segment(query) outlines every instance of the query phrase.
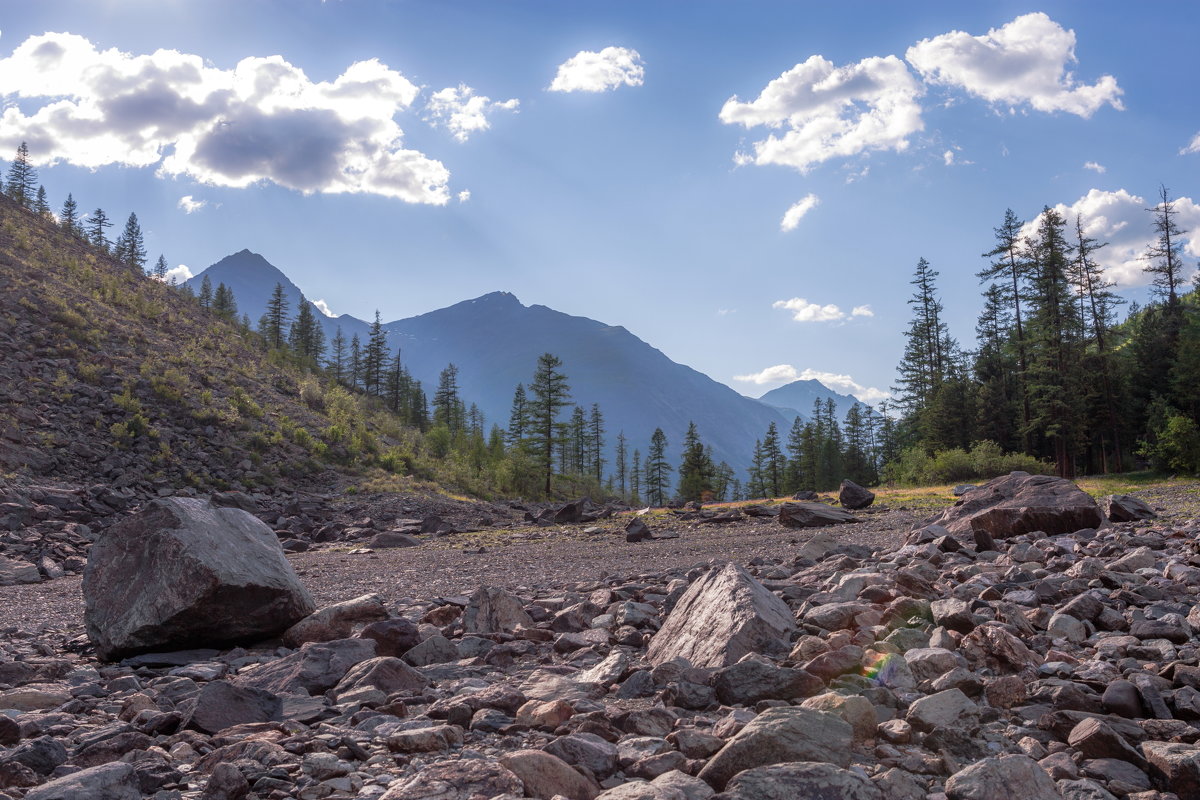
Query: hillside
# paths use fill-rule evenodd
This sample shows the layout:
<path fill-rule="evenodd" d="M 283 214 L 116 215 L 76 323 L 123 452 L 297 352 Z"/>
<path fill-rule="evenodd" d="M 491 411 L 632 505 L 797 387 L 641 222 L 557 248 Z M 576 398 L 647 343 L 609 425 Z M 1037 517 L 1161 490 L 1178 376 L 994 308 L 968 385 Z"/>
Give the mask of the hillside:
<path fill-rule="evenodd" d="M 320 472 L 330 462 L 348 464 L 366 440 L 353 441 L 354 418 L 355 401 L 347 396 L 338 405 L 309 385 L 310 406 L 303 401 L 301 374 L 270 362 L 235 325 L 219 319 L 173 289 L 138 274 L 41 218 L 0 196 L 0 474 L 22 473 L 87 484 L 101 483 L 148 492 L 191 486 L 210 488 L 254 488 L 274 485 L 284 478 L 294 485 Z"/>
<path fill-rule="evenodd" d="M 459 385 L 465 401 L 476 403 L 491 423 L 507 425 L 515 385 L 529 382 L 538 356 L 548 351 L 561 358 L 575 404 L 600 404 L 608 433 L 608 459 L 611 465 L 617 432 L 624 432 L 632 449 L 645 451 L 654 428 L 662 428 L 670 444 L 667 451 L 670 462 L 676 465 L 688 423 L 694 420 L 717 461 L 724 460 L 740 472 L 748 468 L 755 440 L 762 437 L 771 422 L 786 431 L 797 413 L 807 418 L 810 405 L 785 412 L 743 395 L 691 368 L 675 362 L 622 327 L 562 313 L 541 305 L 526 306 L 510 293 L 496 292 L 424 314 L 383 324 L 393 353 L 399 347 L 407 370 L 431 392 L 442 369 L 452 362 L 459 368 Z M 223 283 L 233 291 L 240 310 L 255 320 L 261 315 L 275 284 L 282 284 L 294 312 L 302 292 L 282 271 L 257 254 L 244 249 L 219 261 L 187 282 L 195 290 L 207 275 L 213 287 Z M 339 326 L 347 338 L 357 333 L 365 342 L 367 323 L 347 315 L 336 318 L 317 315 L 329 339 Z"/>

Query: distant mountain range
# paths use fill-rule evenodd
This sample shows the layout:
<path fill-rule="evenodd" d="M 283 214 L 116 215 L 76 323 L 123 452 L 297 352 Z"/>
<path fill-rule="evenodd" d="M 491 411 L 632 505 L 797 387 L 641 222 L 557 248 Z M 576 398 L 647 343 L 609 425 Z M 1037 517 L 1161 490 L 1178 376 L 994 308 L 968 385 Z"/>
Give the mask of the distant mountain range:
<path fill-rule="evenodd" d="M 774 421 L 784 437 L 796 416 L 808 419 L 814 399 L 832 397 L 842 417 L 855 398 L 834 392 L 817 381 L 798 381 L 767 393 L 761 400 L 749 398 L 689 367 L 675 362 L 625 329 L 562 313 L 541 305 L 526 306 L 510 293 L 496 292 L 421 315 L 383 324 L 393 353 L 397 347 L 406 366 L 431 395 L 440 371 L 451 362 L 458 367 L 460 392 L 467 403 L 475 402 L 491 422 L 506 426 L 516 383 L 529 383 L 539 355 L 550 351 L 562 360 L 574 402 L 586 407 L 598 402 L 605 417 L 610 465 L 617 432 L 625 432 L 631 453 L 635 447 L 645 453 L 654 428 L 661 427 L 669 440 L 668 457 L 676 465 L 688 422 L 694 421 L 717 461 L 726 461 L 742 474 L 749 465 L 754 443 Z M 240 311 L 257 321 L 276 285 L 282 283 L 294 316 L 303 292 L 263 256 L 244 250 L 224 258 L 187 282 L 195 290 L 207 275 L 214 288 L 222 282 L 233 291 Z M 365 342 L 370 324 L 349 315 L 327 317 L 314 307 L 329 339 L 340 327 L 347 340 L 356 334 Z"/>

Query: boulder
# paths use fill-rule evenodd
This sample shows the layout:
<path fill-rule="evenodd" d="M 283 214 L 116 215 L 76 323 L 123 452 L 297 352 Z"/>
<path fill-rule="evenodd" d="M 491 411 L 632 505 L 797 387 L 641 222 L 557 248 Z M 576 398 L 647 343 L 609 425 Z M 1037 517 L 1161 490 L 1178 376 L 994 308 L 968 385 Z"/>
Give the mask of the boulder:
<path fill-rule="evenodd" d="M 719 796 L 723 800 L 795 800 L 799 798 L 835 798 L 839 800 L 884 800 L 883 794 L 869 779 L 831 764 L 799 761 L 749 769 L 734 776 Z"/>
<path fill-rule="evenodd" d="M 0 586 L 9 586 L 13 585 L 37 583 L 42 580 L 38 567 L 33 564 L 23 561 L 8 558 L 0 554 Z"/>
<path fill-rule="evenodd" d="M 1108 520 L 1114 522 L 1127 522 L 1155 518 L 1158 514 L 1147 504 L 1134 496 L 1113 494 L 1103 497 L 1100 502 L 1101 509 Z"/>
<path fill-rule="evenodd" d="M 368 594 L 322 608 L 301 620 L 287 630 L 283 635 L 284 643 L 290 647 L 298 647 L 307 642 L 321 642 L 349 638 L 352 634 L 356 623 L 367 623 L 386 619 L 388 614 L 381 597 L 376 594 Z"/>
<path fill-rule="evenodd" d="M 956 536 L 970 536 L 980 530 L 995 539 L 1001 539 L 1041 530 L 1049 535 L 1067 534 L 1086 528 L 1095 528 L 1102 524 L 1101 512 L 1093 499 L 1070 481 L 1053 476 L 1037 475 L 1016 471 L 988 482 L 967 492 L 950 508 L 930 521 L 935 524 L 940 524 Z"/>
<path fill-rule="evenodd" d="M 750 653 L 788 652 L 782 638 L 795 629 L 796 623 L 788 606 L 741 567 L 734 564 L 726 564 L 699 577 L 687 588 L 649 644 L 647 658 L 656 665 L 682 657 L 695 667 L 718 668 L 734 664 Z"/>
<path fill-rule="evenodd" d="M 875 501 L 875 494 L 869 490 L 845 478 L 840 484 L 839 495 L 839 501 L 843 508 L 856 510 L 869 507 Z"/>
<path fill-rule="evenodd" d="M 496 587 L 481 587 L 470 598 L 463 615 L 463 629 L 465 634 L 481 634 L 510 632 L 518 626 L 533 627 L 533 621 L 524 610 L 520 600 L 516 597 Z"/>
<path fill-rule="evenodd" d="M 650 540 L 653 538 L 651 530 L 647 524 L 640 518 L 635 517 L 625 526 L 626 537 L 626 541 L 632 543 Z"/>
<path fill-rule="evenodd" d="M 402 618 L 396 618 L 370 623 L 357 634 L 358 638 L 372 639 L 377 643 L 376 651 L 379 656 L 399 657 L 421 642 L 419 630 L 415 624 L 409 620 Z"/>
<path fill-rule="evenodd" d="M 539 750 L 519 750 L 499 756 L 499 762 L 522 781 L 525 791 L 529 796 L 546 798 L 561 796 L 574 800 L 593 800 L 600 792 L 600 787 L 592 780 L 585 777 L 556 756 Z"/>
<path fill-rule="evenodd" d="M 282 720 L 282 703 L 279 697 L 265 690 L 252 687 L 236 686 L 225 680 L 215 680 L 206 684 L 197 697 L 185 725 L 212 734 L 234 725 Z"/>
<path fill-rule="evenodd" d="M 152 501 L 143 511 L 112 526 L 91 548 L 83 578 L 86 631 L 101 659 L 111 660 L 142 652 L 251 641 L 276 635 L 315 610 L 313 600 L 284 556 L 276 536 L 267 525 L 241 509 L 216 507 L 206 500 L 174 497 Z"/>
<path fill-rule="evenodd" d="M 473 800 L 498 797 L 510 793 L 519 797 L 523 792 L 522 782 L 515 774 L 501 765 L 486 759 L 473 758 L 458 761 L 444 762 L 425 766 L 411 777 L 393 782 L 379 800 Z"/>
<path fill-rule="evenodd" d="M 824 689 L 824 683 L 820 678 L 802 669 L 780 667 L 761 655 L 751 653 L 737 663 L 719 670 L 714 676 L 712 684 L 721 702 L 730 705 L 750 705 L 761 700 L 789 700 L 802 697 L 809 697 Z"/>
<path fill-rule="evenodd" d="M 414 536 L 398 531 L 385 531 L 377 534 L 368 541 L 367 546 L 373 549 L 391 549 L 413 547 L 419 546 L 422 542 Z"/>
<path fill-rule="evenodd" d="M 139 800 L 142 796 L 133 766 L 126 763 L 114 762 L 79 771 L 29 790 L 25 795 L 26 800 Z"/>
<path fill-rule="evenodd" d="M 839 524 L 860 522 L 860 520 L 848 511 L 820 503 L 802 502 L 800 503 L 785 503 L 780 506 L 778 516 L 779 523 L 790 528 L 803 528 L 822 527 Z"/>
<path fill-rule="evenodd" d="M 1171 743 L 1153 741 L 1143 743 L 1142 750 L 1149 764 L 1149 773 L 1156 786 L 1165 791 L 1173 792 L 1181 798 L 1189 798 L 1200 797 L 1200 746 L 1193 744 Z"/>
<path fill-rule="evenodd" d="M 303 645 L 299 651 L 240 675 L 232 682 L 236 685 L 263 689 L 276 694 L 293 694 L 305 692 L 315 695 L 320 694 L 332 688 L 357 664 L 375 657 L 375 641 L 368 639 L 345 639 L 324 643 L 310 643 Z"/>
<path fill-rule="evenodd" d="M 1006 755 L 982 760 L 956 772 L 946 783 L 946 795 L 952 800 L 1011 800 L 1016 797 L 1022 800 L 1062 800 L 1053 781 L 1037 762 L 1025 755 Z"/>
<path fill-rule="evenodd" d="M 429 682 L 421 673 L 398 658 L 392 657 L 376 657 L 354 664 L 336 686 L 333 693 L 338 697 L 360 689 L 371 688 L 376 689 L 387 695 L 401 692 L 416 693 L 425 688 Z"/>
<path fill-rule="evenodd" d="M 811 761 L 833 764 L 845 768 L 850 760 L 853 731 L 849 724 L 832 714 L 800 707 L 775 707 L 767 710 L 753 719 L 714 756 L 710 759 L 696 776 L 721 791 L 732 778 L 744 770 L 786 762 Z"/>

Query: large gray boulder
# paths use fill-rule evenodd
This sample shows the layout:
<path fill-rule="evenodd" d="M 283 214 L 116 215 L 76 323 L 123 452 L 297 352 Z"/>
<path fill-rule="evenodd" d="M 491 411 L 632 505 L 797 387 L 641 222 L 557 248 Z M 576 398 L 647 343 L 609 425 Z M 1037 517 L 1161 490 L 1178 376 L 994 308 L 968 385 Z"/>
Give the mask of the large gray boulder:
<path fill-rule="evenodd" d="M 205 499 L 169 498 L 152 501 L 143 511 L 113 526 L 92 546 L 83 578 L 86 630 L 101 659 L 112 660 L 142 652 L 251 641 L 277 635 L 314 610 L 314 602 L 287 561 L 272 530 L 261 521 L 241 509 L 216 507 Z"/>
<path fill-rule="evenodd" d="M 703 767 L 697 776 L 719 790 L 724 789 L 731 778 L 744 770 L 781 763 L 803 761 L 827 763 L 844 768 L 849 764 L 853 734 L 851 725 L 838 717 L 825 712 L 799 707 L 773 707 L 754 718 Z"/>
<path fill-rule="evenodd" d="M 714 569 L 694 581 L 680 598 L 660 629 L 651 640 L 647 654 L 649 661 L 656 665 L 682 657 L 696 668 L 720 668 L 734 664 L 750 653 L 770 653 L 788 650 L 783 640 L 797 625 L 787 605 L 738 565 L 730 563 L 719 569 Z"/>
<path fill-rule="evenodd" d="M 869 490 L 848 479 L 844 479 L 841 483 L 839 489 L 839 501 L 845 509 L 861 509 L 869 507 L 875 501 L 875 494 Z"/>
<path fill-rule="evenodd" d="M 307 693 L 313 695 L 324 693 L 338 684 L 356 665 L 376 657 L 376 643 L 369 639 L 345 639 L 322 643 L 306 643 L 299 651 L 240 675 L 233 681 L 236 686 L 256 688 L 276 694 L 290 694 Z"/>
<path fill-rule="evenodd" d="M 1099 509 L 1093 499 L 1069 480 L 1047 475 L 1033 475 L 1015 470 L 1008 475 L 994 479 L 965 493 L 956 504 L 929 521 L 944 527 L 952 534 L 959 536 L 972 536 L 977 532 L 986 533 L 994 539 L 1001 539 L 1041 530 L 1049 535 L 1069 534 L 1082 529 L 1098 527 L 1104 522 Z"/>
<path fill-rule="evenodd" d="M 823 527 L 832 525 L 861 522 L 860 520 L 848 511 L 823 504 L 814 502 L 802 502 L 800 503 L 785 503 L 779 507 L 778 520 L 784 527 L 801 528 Z"/>
<path fill-rule="evenodd" d="M 28 800 L 139 800 L 142 796 L 133 766 L 127 763 L 113 762 L 76 772 L 29 790 L 25 796 Z"/>
<path fill-rule="evenodd" d="M 960 770 L 950 777 L 946 784 L 946 793 L 950 800 L 1011 800 L 1016 797 L 1022 800 L 1061 800 L 1061 795 L 1057 790 L 1054 782 L 1035 760 L 1025 755 L 1005 755 L 981 760 Z"/>
<path fill-rule="evenodd" d="M 487 634 L 513 631 L 517 626 L 532 627 L 534 622 L 523 609 L 520 599 L 496 587 L 481 587 L 470 597 L 469 602 L 463 614 L 463 629 L 465 634 Z"/>
<path fill-rule="evenodd" d="M 795 800 L 799 798 L 835 798 L 839 800 L 884 800 L 882 792 L 866 778 L 831 764 L 808 762 L 794 762 L 750 769 L 736 775 L 719 796 L 719 800 Z"/>

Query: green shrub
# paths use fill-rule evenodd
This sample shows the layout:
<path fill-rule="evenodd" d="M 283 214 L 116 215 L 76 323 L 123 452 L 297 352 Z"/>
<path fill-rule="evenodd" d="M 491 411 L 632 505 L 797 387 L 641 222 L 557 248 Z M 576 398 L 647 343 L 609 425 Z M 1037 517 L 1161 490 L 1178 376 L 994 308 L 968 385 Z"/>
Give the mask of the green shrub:
<path fill-rule="evenodd" d="M 988 479 L 1020 470 L 1035 474 L 1051 474 L 1053 465 L 1024 454 L 1013 453 L 1005 454 L 995 442 L 983 441 L 974 444 L 969 452 L 958 448 L 936 452 L 931 456 L 918 446 L 905 449 L 897 460 L 885 465 L 883 472 L 884 481 L 905 486 L 921 486 L 946 484 Z"/>

